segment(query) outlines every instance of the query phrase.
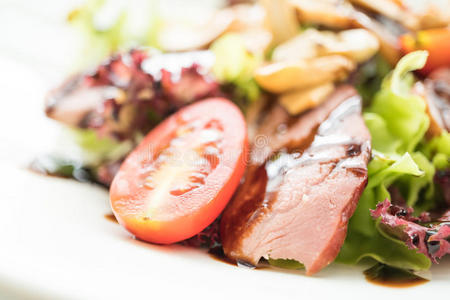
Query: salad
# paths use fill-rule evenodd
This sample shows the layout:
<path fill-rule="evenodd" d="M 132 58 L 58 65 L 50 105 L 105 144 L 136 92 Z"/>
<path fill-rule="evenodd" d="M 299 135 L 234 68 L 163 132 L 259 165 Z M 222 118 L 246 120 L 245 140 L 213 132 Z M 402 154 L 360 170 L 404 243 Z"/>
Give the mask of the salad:
<path fill-rule="evenodd" d="M 112 211 L 120 224 L 138 239 L 157 244 L 181 243 L 223 251 L 226 257 L 240 265 L 257 267 L 262 261 L 282 268 L 305 269 L 307 275 L 315 274 L 331 263 L 357 264 L 363 260 L 411 273 L 425 270 L 450 252 L 450 4 L 444 1 L 344 1 L 262 0 L 258 1 L 229 1 L 195 22 L 165 19 L 155 8 L 133 28 L 132 23 L 139 19 L 130 7 L 120 7 L 112 17 L 105 17 L 113 4 L 108 1 L 90 1 L 69 14 L 68 20 L 79 32 L 86 43 L 86 50 L 76 71 L 47 96 L 46 115 L 61 123 L 84 154 L 80 158 L 52 157 L 38 160 L 33 166 L 42 172 L 96 182 L 109 188 Z"/>

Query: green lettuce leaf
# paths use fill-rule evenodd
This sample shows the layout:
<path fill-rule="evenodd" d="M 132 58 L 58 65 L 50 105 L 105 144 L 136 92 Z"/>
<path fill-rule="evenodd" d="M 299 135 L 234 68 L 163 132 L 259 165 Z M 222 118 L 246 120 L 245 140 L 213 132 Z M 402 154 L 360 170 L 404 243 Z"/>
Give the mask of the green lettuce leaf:
<path fill-rule="evenodd" d="M 135 46 L 145 46 L 158 47 L 157 38 L 162 22 L 160 17 L 158 16 L 156 6 L 157 2 L 151 0 L 142 2 L 139 6 L 108 0 L 88 0 L 84 5 L 70 12 L 67 18 L 68 22 L 73 26 L 79 34 L 81 44 L 83 45 L 77 68 L 84 68 L 99 63 L 114 52 L 125 50 Z"/>
<path fill-rule="evenodd" d="M 387 75 L 392 68 L 388 62 L 378 53 L 375 57 L 370 60 L 359 67 L 354 77 L 354 85 L 360 95 L 363 99 L 365 105 L 369 103 L 376 93 L 380 89 L 383 78 Z"/>
<path fill-rule="evenodd" d="M 441 135 L 433 138 L 422 146 L 422 151 L 428 158 L 432 160 L 433 165 L 438 169 L 450 169 L 450 133 L 446 131 L 442 131 Z"/>
<path fill-rule="evenodd" d="M 379 262 L 395 267 L 404 269 L 417 270 L 426 269 L 430 267 L 431 262 L 426 256 L 408 248 L 402 241 L 392 239 L 384 234 L 370 215 L 370 209 L 374 209 L 377 203 L 391 197 L 386 187 L 401 176 L 409 175 L 414 178 L 419 174 L 423 173 L 408 153 L 396 160 L 385 168 L 381 169 L 375 168 L 375 174 L 371 173 L 371 164 L 386 164 L 385 159 L 376 155 L 369 165 L 369 178 L 373 178 L 376 173 L 375 179 L 378 184 L 370 183 L 363 193 L 360 199 L 356 210 L 349 223 L 347 237 L 335 262 L 354 264 L 365 258 L 371 258 Z"/>
<path fill-rule="evenodd" d="M 384 151 L 386 146 L 380 148 L 380 144 L 385 143 L 396 143 L 395 147 L 391 145 L 397 153 L 412 152 L 422 139 L 429 126 L 429 119 L 426 113 L 426 106 L 424 101 L 417 95 L 411 93 L 411 88 L 413 81 L 413 75 L 409 72 L 421 67 L 426 63 L 427 51 L 416 51 L 405 56 L 400 60 L 393 72 L 388 75 L 383 82 L 381 90 L 376 95 L 368 111 L 376 114 L 385 121 L 384 135 L 389 136 L 389 140 L 377 138 L 380 134 L 371 130 L 374 135 L 373 144 L 374 149 Z"/>
<path fill-rule="evenodd" d="M 134 147 L 134 143 L 130 140 L 119 142 L 107 137 L 99 137 L 97 133 L 93 130 L 87 129 L 81 129 L 71 128 L 68 129 L 74 140 L 82 150 L 82 159 L 85 165 L 94 166 L 100 165 L 102 163 L 110 161 L 116 161 L 127 155 Z"/>
<path fill-rule="evenodd" d="M 407 55 L 401 59 L 394 70 L 384 79 L 380 90 L 375 96 L 371 104 L 364 113 L 364 119 L 372 137 L 373 157 L 368 167 L 368 184 L 359 201 L 356 211 L 349 223 L 347 238 L 336 261 L 344 263 L 356 263 L 365 258 L 370 258 L 387 265 L 403 269 L 418 270 L 426 269 L 430 267 L 431 262 L 426 256 L 408 248 L 402 241 L 395 239 L 384 233 L 370 215 L 370 209 L 374 209 L 377 203 L 391 198 L 387 188 L 393 185 L 399 188 L 407 203 L 419 211 L 432 208 L 435 204 L 433 178 L 435 171 L 432 157 L 439 147 L 446 142 L 438 141 L 432 144 L 426 142 L 424 136 L 429 126 L 429 122 L 424 101 L 418 96 L 412 93 L 411 89 L 414 78 L 411 71 L 419 69 L 425 64 L 427 56 L 426 51 L 418 51 Z M 420 152 L 423 143 L 427 145 L 429 153 Z"/>
<path fill-rule="evenodd" d="M 286 269 L 290 269 L 295 270 L 300 269 L 304 269 L 304 265 L 297 261 L 292 259 L 273 259 L 269 258 L 268 263 L 273 266 Z"/>
<path fill-rule="evenodd" d="M 222 83 L 227 83 L 235 85 L 239 96 L 244 97 L 250 101 L 254 101 L 258 99 L 260 94 L 260 90 L 253 78 L 253 74 L 255 69 L 262 61 L 264 57 L 255 55 L 247 51 L 244 41 L 239 35 L 230 33 L 218 39 L 213 43 L 210 49 L 211 49 L 217 58 L 213 67 L 213 72 L 216 78 Z"/>

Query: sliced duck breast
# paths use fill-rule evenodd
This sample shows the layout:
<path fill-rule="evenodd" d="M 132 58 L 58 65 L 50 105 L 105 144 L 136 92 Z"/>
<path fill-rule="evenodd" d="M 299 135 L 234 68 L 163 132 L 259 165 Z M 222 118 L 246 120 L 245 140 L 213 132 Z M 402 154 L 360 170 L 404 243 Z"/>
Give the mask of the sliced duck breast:
<path fill-rule="evenodd" d="M 361 100 L 354 90 L 350 94 L 348 87 L 337 90 L 330 99 L 339 99 L 340 94 L 345 96 L 334 110 L 324 104 L 310 111 L 319 117 L 328 110 L 328 118 L 319 126 L 308 126 L 313 139 L 297 139 L 292 132 L 292 139 L 285 144 L 290 146 L 279 150 L 262 164 L 250 166 L 244 182 L 233 199 L 224 212 L 221 222 L 221 234 L 224 252 L 230 258 L 239 262 L 257 265 L 261 258 L 284 259 L 293 259 L 304 264 L 307 276 L 316 273 L 335 259 L 345 239 L 348 222 L 354 211 L 367 182 L 367 165 L 371 154 L 370 135 L 361 116 Z M 321 118 L 306 114 L 301 116 L 291 128 L 299 128 L 305 119 L 312 123 L 317 122 Z M 297 149 L 292 145 L 293 141 L 297 141 Z"/>

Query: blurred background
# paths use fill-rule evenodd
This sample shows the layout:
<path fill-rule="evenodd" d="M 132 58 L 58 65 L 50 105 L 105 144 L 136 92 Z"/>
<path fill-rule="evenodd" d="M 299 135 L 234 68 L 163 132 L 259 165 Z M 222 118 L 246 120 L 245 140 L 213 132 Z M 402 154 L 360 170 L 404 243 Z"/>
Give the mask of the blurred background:
<path fill-rule="evenodd" d="M 88 1 L 74 0 L 50 1 L 0 0 L 0 86 L 3 96 L 0 101 L 3 107 L 0 111 L 0 159 L 8 162 L 12 165 L 29 163 L 30 157 L 40 154 L 45 154 L 58 148 L 67 153 L 72 140 L 61 135 L 61 128 L 45 117 L 44 108 L 44 99 L 47 92 L 59 84 L 70 74 L 94 65 L 106 58 L 110 53 L 139 45 L 155 45 L 154 33 L 161 24 L 161 20 L 194 23 L 199 20 L 198 15 L 209 16 L 215 7 L 223 5 L 223 1 L 209 0 L 195 0 L 191 1 L 175 0 L 164 1 L 150 0 L 134 0 L 130 1 L 114 0 L 105 1 L 99 0 Z M 12 125 L 17 134 L 11 135 Z"/>

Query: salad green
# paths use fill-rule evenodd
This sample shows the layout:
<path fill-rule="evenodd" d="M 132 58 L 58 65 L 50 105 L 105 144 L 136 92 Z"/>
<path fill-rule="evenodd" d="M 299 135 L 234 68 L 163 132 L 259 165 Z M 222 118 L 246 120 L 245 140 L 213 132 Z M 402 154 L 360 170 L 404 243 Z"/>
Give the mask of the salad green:
<path fill-rule="evenodd" d="M 418 51 L 407 55 L 401 59 L 394 70 L 384 79 L 381 89 L 375 96 L 372 103 L 363 115 L 372 136 L 373 158 L 368 167 L 369 177 L 369 183 L 360 200 L 354 215 L 350 220 L 347 238 L 337 259 L 338 262 L 349 263 L 356 263 L 365 257 L 370 257 L 382 263 L 395 267 L 416 270 L 426 269 L 432 264 L 426 256 L 409 249 L 402 241 L 394 239 L 387 235 L 383 231 L 371 217 L 369 210 L 374 209 L 377 203 L 391 198 L 388 188 L 394 184 L 403 191 L 407 204 L 419 212 L 433 208 L 437 205 L 434 195 L 433 177 L 437 166 L 446 168 L 449 164 L 448 148 L 445 149 L 446 135 L 433 139 L 429 146 L 425 139 L 425 134 L 429 125 L 429 120 L 425 110 L 425 103 L 421 98 L 410 91 L 414 80 L 411 71 L 421 68 L 425 63 L 428 54 L 424 51 Z"/>
<path fill-rule="evenodd" d="M 263 57 L 248 52 L 245 46 L 243 39 L 237 34 L 229 33 L 218 39 L 212 44 L 211 49 L 215 55 L 216 59 L 213 68 L 213 73 L 220 83 L 232 84 L 236 86 L 237 97 L 244 97 L 251 101 L 254 101 L 258 99 L 260 95 L 260 91 L 259 87 L 253 78 L 253 74 L 256 67 L 262 63 Z"/>
<path fill-rule="evenodd" d="M 144 7 L 140 6 L 137 8 L 131 5 L 126 6 L 120 5 L 114 1 L 100 0 L 91 0 L 85 2 L 82 6 L 70 12 L 67 18 L 68 22 L 73 26 L 79 34 L 83 45 L 82 54 L 81 52 L 78 67 L 89 67 L 100 62 L 113 53 L 120 51 L 125 51 L 132 47 L 141 46 L 146 46 L 158 48 L 158 35 L 161 25 L 161 19 L 154 7 L 157 3 L 153 1 L 149 1 L 141 3 Z"/>

